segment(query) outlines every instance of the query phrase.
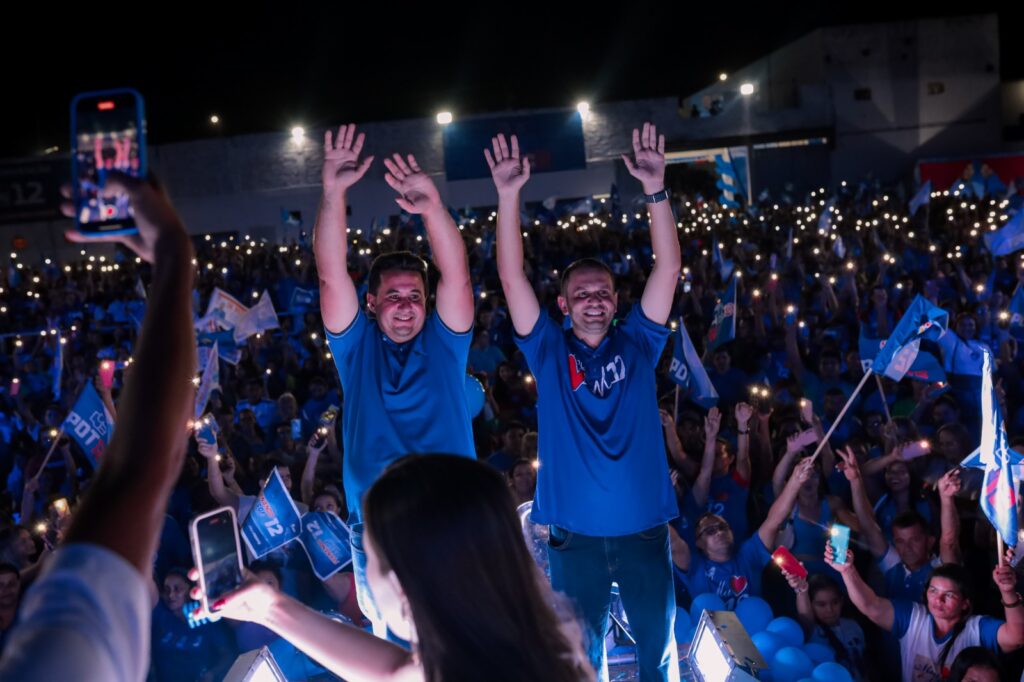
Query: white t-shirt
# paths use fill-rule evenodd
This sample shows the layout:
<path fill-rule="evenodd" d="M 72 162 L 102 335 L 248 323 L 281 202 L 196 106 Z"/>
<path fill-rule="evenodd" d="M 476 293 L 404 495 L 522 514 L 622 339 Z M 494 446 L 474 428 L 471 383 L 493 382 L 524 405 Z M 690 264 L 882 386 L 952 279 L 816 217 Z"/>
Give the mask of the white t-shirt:
<path fill-rule="evenodd" d="M 60 547 L 47 561 L 39 577 L 22 598 L 18 619 L 8 638 L 0 664 L 0 680 L 103 680 L 107 682 L 139 682 L 145 679 L 149 666 L 151 614 L 155 597 L 152 584 L 121 556 L 98 545 L 73 544 Z"/>
<path fill-rule="evenodd" d="M 951 666 L 958 653 L 967 647 L 982 646 L 999 655 L 997 632 L 1003 621 L 985 616 L 969 616 L 964 628 L 954 641 L 946 657 L 942 671 L 938 670 L 938 662 L 942 652 L 949 640 L 953 636 L 952 632 L 940 641 L 936 641 L 934 633 L 934 620 L 924 605 L 903 600 L 892 600 L 894 615 L 893 634 L 900 640 L 903 682 L 939 682 Z"/>

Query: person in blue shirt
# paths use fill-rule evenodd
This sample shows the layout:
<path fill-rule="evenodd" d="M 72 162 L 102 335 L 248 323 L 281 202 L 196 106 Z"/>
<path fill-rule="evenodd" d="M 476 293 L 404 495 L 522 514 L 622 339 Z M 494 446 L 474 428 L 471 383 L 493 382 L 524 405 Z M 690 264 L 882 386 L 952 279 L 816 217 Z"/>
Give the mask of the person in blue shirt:
<path fill-rule="evenodd" d="M 929 532 L 927 521 L 913 509 L 897 514 L 892 523 L 892 544 L 887 540 L 876 518 L 866 494 L 859 463 L 854 453 L 847 449 L 838 451 L 844 475 L 850 483 L 853 506 L 859 522 L 859 530 L 884 576 L 885 597 L 920 601 L 923 588 L 935 566 L 960 562 L 959 534 L 960 526 L 954 498 L 960 487 L 959 469 L 950 470 L 938 483 L 937 487 L 941 501 L 939 551 L 939 558 L 932 555 L 935 539 Z"/>
<path fill-rule="evenodd" d="M 705 448 L 701 467 L 690 493 L 697 508 L 702 508 L 725 519 L 734 533 L 741 538 L 748 537 L 747 505 L 751 478 L 751 463 L 749 453 L 749 422 L 754 410 L 748 403 L 738 403 L 735 410 L 738 429 L 737 434 L 738 446 L 734 448 L 726 439 L 718 437 L 721 415 L 717 407 L 712 407 L 705 421 Z"/>
<path fill-rule="evenodd" d="M 390 463 L 409 453 L 446 453 L 475 458 L 471 419 L 465 397 L 465 376 L 474 315 L 474 302 L 465 248 L 460 234 L 434 184 L 412 155 L 385 159 L 385 180 L 399 195 L 395 201 L 405 212 L 422 216 L 440 278 L 436 290 L 436 310 L 428 311 L 428 265 L 410 252 L 385 253 L 375 258 L 367 278 L 366 313 L 361 309 L 356 288 L 347 268 L 347 190 L 366 173 L 374 157 L 360 158 L 365 138 L 353 125 L 345 125 L 334 138 L 330 130 L 325 134 L 322 200 L 312 240 L 320 282 L 320 307 L 328 344 L 340 378 L 346 405 L 342 416 L 343 478 L 352 532 L 353 562 L 360 605 L 380 635 L 386 628 L 374 605 L 366 583 L 361 518 L 362 495 Z"/>
<path fill-rule="evenodd" d="M 808 458 L 798 464 L 782 492 L 771 506 L 765 520 L 755 534 L 737 544 L 729 524 L 722 517 L 707 512 L 698 519 L 696 526 L 696 552 L 684 543 L 685 553 L 677 551 L 676 564 L 683 572 L 687 589 L 693 597 L 709 592 L 719 596 L 731 611 L 745 597 L 761 595 L 761 580 L 764 567 L 769 563 L 779 530 L 792 509 L 801 485 L 811 477 L 814 463 Z"/>
<path fill-rule="evenodd" d="M 495 137 L 485 154 L 499 197 L 497 233 L 498 270 L 520 348 L 536 381 L 540 469 L 532 514 L 534 522 L 550 525 L 549 556 L 553 587 L 576 601 L 587 631 L 587 652 L 601 680 L 608 679 L 604 639 L 607 630 L 611 583 L 617 581 L 637 645 L 642 680 L 668 680 L 677 666 L 673 631 L 675 603 L 667 522 L 677 514 L 660 424 L 655 371 L 670 331 L 666 328 L 681 267 L 679 243 L 665 185 L 664 136 L 658 136 L 654 125 L 633 132 L 633 156 L 622 156 L 628 170 L 641 183 L 649 211 L 654 262 L 640 301 L 620 323 L 612 324 L 618 301 L 614 277 L 606 264 L 593 258 L 576 261 L 562 272 L 558 308 L 571 322 L 570 330 L 544 313 L 525 271 L 520 220 L 520 192 L 530 175 L 530 161 L 520 155 L 517 138 Z"/>
<path fill-rule="evenodd" d="M 971 646 L 983 646 L 993 653 L 1010 653 L 1024 646 L 1024 601 L 1016 590 L 1017 578 L 1013 568 L 1005 564 L 998 565 L 991 573 L 1004 607 L 1005 621 L 986 616 L 971 615 L 972 605 L 970 583 L 964 570 L 956 564 L 944 564 L 933 571 L 923 591 L 924 604 L 904 599 L 888 599 L 878 596 L 864 581 L 853 564 L 853 553 L 848 551 L 846 561 L 841 564 L 835 563 L 831 545 L 827 545 L 825 561 L 841 574 L 852 602 L 862 614 L 882 629 L 891 632 L 899 639 L 902 662 L 901 679 L 905 682 L 937 682 L 948 677 L 950 667 L 960 651 Z"/>
<path fill-rule="evenodd" d="M 235 413 L 239 414 L 244 410 L 252 411 L 260 428 L 265 432 L 270 432 L 277 419 L 277 404 L 264 396 L 264 387 L 261 381 L 257 379 L 250 379 L 245 386 L 246 399 L 237 402 Z"/>

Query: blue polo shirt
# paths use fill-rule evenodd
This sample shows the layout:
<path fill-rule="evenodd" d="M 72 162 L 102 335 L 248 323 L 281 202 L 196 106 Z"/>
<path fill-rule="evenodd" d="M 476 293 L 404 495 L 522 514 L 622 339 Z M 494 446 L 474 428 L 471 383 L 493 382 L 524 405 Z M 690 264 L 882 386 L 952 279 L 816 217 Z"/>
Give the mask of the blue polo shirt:
<path fill-rule="evenodd" d="M 456 333 L 447 328 L 435 311 L 428 316 L 422 330 L 410 341 L 400 344 L 394 343 L 360 309 L 351 325 L 339 335 L 324 330 L 344 392 L 344 409 L 342 415 L 342 433 L 344 449 L 343 477 L 351 524 L 360 521 L 362 495 L 390 463 L 408 454 L 444 453 L 476 458 L 470 416 L 465 395 L 465 378 L 471 331 Z"/>
<path fill-rule="evenodd" d="M 916 570 L 911 572 L 901 561 L 894 547 L 890 546 L 888 552 L 879 561 L 879 566 L 883 573 L 884 579 L 885 597 L 891 600 L 900 599 L 924 604 L 924 591 L 933 569 L 941 565 L 941 561 L 938 557 L 934 557 Z"/>
<path fill-rule="evenodd" d="M 515 338 L 536 380 L 540 468 L 532 520 L 592 536 L 623 536 L 661 525 L 677 515 L 677 505 L 670 481 L 657 401 L 655 369 L 670 330 L 647 319 L 637 304 L 624 320 L 614 325 L 595 350 L 543 313 L 528 336 Z"/>

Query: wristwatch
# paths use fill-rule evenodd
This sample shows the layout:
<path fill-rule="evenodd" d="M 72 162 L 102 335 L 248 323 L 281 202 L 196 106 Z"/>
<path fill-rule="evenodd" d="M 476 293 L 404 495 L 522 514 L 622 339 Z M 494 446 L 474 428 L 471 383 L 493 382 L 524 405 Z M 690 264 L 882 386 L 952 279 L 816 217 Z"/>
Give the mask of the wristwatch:
<path fill-rule="evenodd" d="M 667 188 L 653 194 L 645 194 L 644 199 L 647 204 L 652 204 L 660 202 L 667 199 L 669 195 Z"/>

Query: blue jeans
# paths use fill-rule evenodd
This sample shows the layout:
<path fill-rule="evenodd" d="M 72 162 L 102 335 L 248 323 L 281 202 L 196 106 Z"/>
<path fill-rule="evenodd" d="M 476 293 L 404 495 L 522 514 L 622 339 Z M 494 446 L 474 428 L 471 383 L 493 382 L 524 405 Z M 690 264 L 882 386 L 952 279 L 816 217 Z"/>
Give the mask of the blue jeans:
<path fill-rule="evenodd" d="M 548 551 L 553 588 L 573 600 L 584 625 L 586 651 L 600 681 L 605 682 L 608 677 L 604 637 L 608 627 L 612 581 L 617 583 L 633 636 L 636 640 L 641 682 L 663 682 L 680 680 L 674 634 L 675 600 L 667 524 L 626 536 L 608 537 L 587 536 L 551 526 Z"/>
<path fill-rule="evenodd" d="M 367 560 L 363 541 L 364 523 L 357 523 L 350 526 L 350 543 L 352 554 L 352 563 L 355 581 L 357 600 L 361 611 L 371 622 L 374 635 L 400 645 L 410 650 L 410 644 L 393 633 L 388 627 L 383 617 L 379 612 L 374 600 L 366 578 L 366 570 Z"/>

